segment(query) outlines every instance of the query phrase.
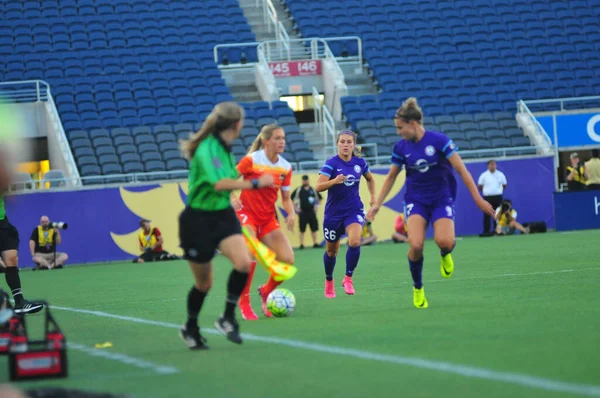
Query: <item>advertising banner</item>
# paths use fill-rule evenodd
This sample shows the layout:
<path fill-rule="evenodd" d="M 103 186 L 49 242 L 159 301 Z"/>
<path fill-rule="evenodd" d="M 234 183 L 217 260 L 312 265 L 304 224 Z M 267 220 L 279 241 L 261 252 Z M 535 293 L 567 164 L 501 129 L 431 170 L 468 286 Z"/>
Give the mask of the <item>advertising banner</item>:
<path fill-rule="evenodd" d="M 592 229 L 600 228 L 600 190 L 595 191 L 559 192 L 554 194 L 554 201 L 556 220 L 556 231 L 562 231 Z"/>
<path fill-rule="evenodd" d="M 566 114 L 556 114 L 556 128 L 558 144 L 559 148 L 577 147 L 595 145 L 600 147 L 600 113 L 588 113 Z M 553 118 L 552 116 L 536 116 L 537 119 L 549 136 L 553 144 L 555 140 Z"/>
<path fill-rule="evenodd" d="M 140 254 L 138 246 L 139 222 L 141 218 L 149 219 L 155 227 L 160 229 L 164 237 L 164 249 L 174 254 L 181 255 L 178 238 L 178 215 L 183 210 L 187 195 L 187 182 L 80 190 L 64 192 L 43 192 L 10 196 L 6 198 L 7 213 L 10 220 L 17 228 L 21 237 L 20 254 L 22 266 L 33 266 L 29 253 L 29 239 L 41 216 L 46 214 L 53 221 L 63 221 L 69 223 L 69 228 L 62 232 L 63 243 L 58 250 L 69 253 L 69 263 L 86 263 L 132 259 Z M 553 197 L 554 184 L 553 161 L 550 157 L 499 161 L 498 168 L 507 176 L 508 184 L 504 197 L 511 199 L 519 214 L 519 222 L 545 221 L 550 229 L 554 227 Z M 469 193 L 460 180 L 456 204 L 456 236 L 477 235 L 483 230 L 483 215 L 476 207 Z M 382 240 L 391 238 L 396 217 L 403 211 L 404 183 L 403 171 L 373 225 L 374 232 Z M 375 180 L 378 193 L 387 174 L 388 168 L 373 168 Z M 466 164 L 475 179 L 486 169 L 486 162 Z M 369 196 L 366 183 L 363 179 L 360 188 L 361 198 L 368 211 Z M 297 226 L 293 232 L 287 231 L 284 225 L 283 229 L 295 247 L 299 245 Z M 317 212 L 319 223 L 323 221 L 324 202 L 328 194 L 323 193 L 323 200 Z M 300 186 L 302 173 L 295 172 L 292 182 L 292 189 Z M 308 173 L 311 185 L 316 183 L 318 173 Z M 280 203 L 278 203 L 279 219 L 283 223 Z M 305 240 L 310 243 L 310 234 L 306 233 Z M 322 231 L 318 232 L 319 241 L 323 239 Z M 432 236 L 431 227 L 427 236 Z"/>

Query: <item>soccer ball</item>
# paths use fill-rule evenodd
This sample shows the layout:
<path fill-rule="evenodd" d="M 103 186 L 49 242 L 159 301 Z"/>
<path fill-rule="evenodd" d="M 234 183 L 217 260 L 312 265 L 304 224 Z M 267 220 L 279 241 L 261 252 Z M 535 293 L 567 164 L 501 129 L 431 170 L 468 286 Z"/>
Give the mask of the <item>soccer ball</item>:
<path fill-rule="evenodd" d="M 294 311 L 296 302 L 295 297 L 292 292 L 286 289 L 279 288 L 271 292 L 267 298 L 267 309 L 276 317 L 281 317 L 290 316 Z"/>

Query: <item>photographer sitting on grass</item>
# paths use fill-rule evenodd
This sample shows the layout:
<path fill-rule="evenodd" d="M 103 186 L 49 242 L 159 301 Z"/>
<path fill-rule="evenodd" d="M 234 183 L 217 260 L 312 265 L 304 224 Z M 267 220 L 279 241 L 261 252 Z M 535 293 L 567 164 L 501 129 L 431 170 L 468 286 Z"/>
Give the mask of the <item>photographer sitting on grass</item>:
<path fill-rule="evenodd" d="M 143 219 L 140 222 L 140 229 L 138 241 L 140 250 L 142 253 L 139 257 L 133 260 L 134 263 L 140 263 L 158 261 L 176 260 L 178 257 L 164 250 L 162 246 L 164 242 L 163 237 L 159 229 L 152 226 L 149 220 Z"/>
<path fill-rule="evenodd" d="M 33 229 L 29 244 L 32 258 L 38 270 L 58 269 L 63 267 L 68 258 L 67 254 L 63 252 L 55 252 L 55 246 L 62 243 L 62 239 L 59 230 L 61 228 L 55 228 L 50 222 L 48 216 L 42 216 L 40 220 L 40 225 Z"/>
<path fill-rule="evenodd" d="M 529 233 L 528 228 L 524 228 L 520 223 L 516 221 L 517 217 L 517 212 L 512 206 L 512 202 L 506 198 L 501 205 L 496 210 L 495 219 L 497 223 L 496 232 L 497 235 L 503 235 L 514 234 L 515 230 L 519 230 L 520 232 L 525 234 Z"/>

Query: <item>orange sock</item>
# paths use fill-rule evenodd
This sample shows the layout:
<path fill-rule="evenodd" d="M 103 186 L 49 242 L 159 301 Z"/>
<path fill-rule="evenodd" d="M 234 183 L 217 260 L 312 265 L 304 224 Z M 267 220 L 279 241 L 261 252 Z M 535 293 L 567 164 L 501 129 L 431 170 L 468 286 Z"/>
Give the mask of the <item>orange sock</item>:
<path fill-rule="evenodd" d="M 264 286 L 262 290 L 264 296 L 267 296 L 274 290 L 283 282 L 280 281 L 278 282 L 274 280 L 272 276 L 270 276 L 267 282 Z"/>
<path fill-rule="evenodd" d="M 252 261 L 249 269 L 247 282 L 240 296 L 240 300 L 249 300 L 249 295 L 252 283 L 253 276 L 256 268 L 256 261 Z"/>

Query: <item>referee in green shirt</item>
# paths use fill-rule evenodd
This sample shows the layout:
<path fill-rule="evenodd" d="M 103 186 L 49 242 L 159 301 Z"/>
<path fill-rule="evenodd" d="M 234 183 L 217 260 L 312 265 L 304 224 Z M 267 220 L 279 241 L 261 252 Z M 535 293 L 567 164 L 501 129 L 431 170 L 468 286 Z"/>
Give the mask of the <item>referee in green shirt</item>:
<path fill-rule="evenodd" d="M 205 121 L 199 131 L 188 140 L 181 143 L 181 150 L 190 163 L 188 197 L 186 207 L 179 217 L 179 229 L 180 245 L 184 251 L 184 257 L 188 260 L 196 283 L 190 290 L 187 300 L 188 320 L 180 331 L 180 336 L 190 349 L 207 349 L 206 340 L 200 333 L 198 322 L 198 316 L 208 291 L 212 285 L 212 259 L 217 249 L 231 261 L 233 268 L 228 281 L 225 312 L 215 323 L 215 327 L 231 341 L 238 344 L 242 343 L 238 324 L 235 318 L 235 309 L 239 298 L 247 280 L 251 259 L 242 234 L 240 224 L 230 202 L 231 191 L 241 189 L 256 189 L 271 185 L 273 181 L 272 175 L 265 175 L 258 179 L 250 181 L 239 180 L 235 160 L 231 152 L 232 142 L 238 137 L 243 126 L 244 114 L 243 108 L 233 102 L 225 102 L 217 105 Z"/>
<path fill-rule="evenodd" d="M 39 312 L 43 308 L 43 304 L 28 302 L 23 296 L 21 289 L 21 284 L 18 267 L 18 249 L 20 241 L 17 229 L 9 222 L 5 208 L 4 194 L 7 190 L 10 183 L 10 165 L 6 162 L 8 149 L 6 145 L 5 136 L 0 136 L 0 256 L 5 266 L 5 278 L 15 301 L 14 312 L 18 314 L 26 314 Z M 4 121 L 0 114 L 0 131 L 5 128 Z"/>

